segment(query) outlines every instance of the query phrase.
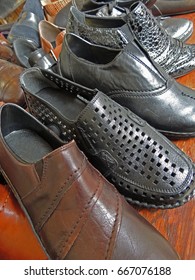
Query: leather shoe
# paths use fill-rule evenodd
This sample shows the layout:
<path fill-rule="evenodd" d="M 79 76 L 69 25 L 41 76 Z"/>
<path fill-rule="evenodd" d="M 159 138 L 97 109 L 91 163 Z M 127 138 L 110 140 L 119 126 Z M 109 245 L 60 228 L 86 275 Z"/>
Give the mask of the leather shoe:
<path fill-rule="evenodd" d="M 55 58 L 53 57 L 42 48 L 38 48 L 32 43 L 24 39 L 19 38 L 13 41 L 13 48 L 16 56 L 18 60 L 23 67 L 28 68 L 35 66 L 45 69 L 51 69 L 52 71 L 56 71 L 56 56 Z"/>
<path fill-rule="evenodd" d="M 151 9 L 152 13 L 156 16 L 161 15 L 165 16 L 170 15 L 170 16 L 175 15 L 182 14 L 191 13 L 195 12 L 195 1 L 193 0 L 157 0 L 154 4 Z"/>
<path fill-rule="evenodd" d="M 60 28 L 62 27 L 57 26 L 50 22 L 45 20 L 43 20 L 39 22 L 39 31 L 41 43 L 42 48 L 44 49 L 46 53 L 52 53 L 54 57 L 55 55 L 56 60 L 57 60 L 61 51 L 63 39 L 66 31 L 65 28 Z"/>
<path fill-rule="evenodd" d="M 47 259 L 47 257 L 40 245 L 33 232 L 24 212 L 23 212 L 21 208 L 10 189 L 7 185 L 0 184 L 0 217 L 1 221 L 0 226 L 0 230 L 1 234 L 0 239 L 0 260 L 43 260 Z"/>
<path fill-rule="evenodd" d="M 88 14 L 99 16 L 122 16 L 125 10 L 118 6 L 116 6 L 116 2 L 110 6 L 110 2 L 102 2 L 86 1 L 84 2 L 75 0 L 71 2 L 58 12 L 53 22 L 58 26 L 66 27 L 69 15 L 70 9 L 72 5 L 81 11 L 83 11 Z M 193 29 L 193 22 L 187 19 L 182 18 L 164 17 L 158 16 L 157 19 L 159 23 L 171 37 L 180 40 L 184 42 L 192 35 Z M 137 1 L 126 1 L 118 2 L 122 4 L 127 8 L 134 2 L 138 2 Z M 145 3 L 146 6 L 149 7 L 153 4 L 150 0 L 149 2 Z"/>
<path fill-rule="evenodd" d="M 91 162 L 109 181 L 113 183 L 129 202 L 146 207 L 165 208 L 171 208 L 179 206 L 188 201 L 195 193 L 194 173 L 195 169 L 193 164 L 183 153 L 164 137 L 151 127 L 144 121 L 130 111 L 116 103 L 107 96 L 100 92 L 94 91 L 78 85 L 48 71 L 35 69 L 29 69 L 21 75 L 21 84 L 25 93 L 28 110 L 48 127 L 51 129 L 65 142 L 75 139 L 80 148 L 87 156 Z"/>
<path fill-rule="evenodd" d="M 81 84 L 90 88 L 97 88 L 109 96 L 121 105 L 126 107 L 132 111 L 158 130 L 170 137 L 178 139 L 178 138 L 195 137 L 195 95 L 193 90 L 182 85 L 177 82 L 163 71 L 161 67 L 148 58 L 147 54 L 137 45 L 135 41 L 129 39 L 129 43 L 121 49 L 111 48 L 95 45 L 73 34 L 67 34 L 64 39 L 63 46 L 58 63 L 59 71 L 62 76 Z M 101 42 L 121 44 L 121 41 L 126 44 L 128 37 L 120 36 L 119 41 L 114 31 L 110 34 L 106 32 L 106 40 L 101 31 L 98 36 L 94 29 L 92 38 Z M 122 33 L 117 28 L 116 33 L 122 35 Z M 84 34 L 88 36 L 90 32 Z"/>
<path fill-rule="evenodd" d="M 4 103 L 9 103 L 11 102 L 17 104 L 21 106 L 25 106 L 24 94 L 22 89 L 20 85 L 19 78 L 20 74 L 23 72 L 23 68 L 20 66 L 1 59 L 0 60 L 0 75 L 1 79 L 0 86 L 0 101 Z"/>
<path fill-rule="evenodd" d="M 117 191 L 87 160 L 83 153 L 79 150 L 74 141 L 64 145 L 55 135 L 23 109 L 13 104 L 7 104 L 0 108 L 0 164 L 3 174 L 21 206 L 25 210 L 26 216 L 30 222 L 33 230 L 49 259 L 85 260 L 92 259 L 139 259 L 178 259 L 177 255 L 168 242 L 145 220 L 131 207 Z"/>
<path fill-rule="evenodd" d="M 136 40 L 141 47 L 145 49 L 150 57 L 164 69 L 167 73 L 176 78 L 184 75 L 195 69 L 195 45 L 191 45 L 185 44 L 180 41 L 173 38 L 165 31 L 156 19 L 142 3 L 138 2 L 131 7 L 131 11 L 127 10 L 127 15 L 122 18 L 118 18 L 108 17 L 103 19 L 99 17 L 91 16 L 81 12 L 73 6 L 70 10 L 70 15 L 67 26 L 67 32 L 75 33 L 93 43 L 118 48 L 125 45 L 131 40 Z M 114 40 L 110 39 L 114 36 Z"/>
<path fill-rule="evenodd" d="M 2 59 L 16 64 L 20 64 L 19 63 L 11 46 L 6 38 L 0 33 L 0 59 Z"/>

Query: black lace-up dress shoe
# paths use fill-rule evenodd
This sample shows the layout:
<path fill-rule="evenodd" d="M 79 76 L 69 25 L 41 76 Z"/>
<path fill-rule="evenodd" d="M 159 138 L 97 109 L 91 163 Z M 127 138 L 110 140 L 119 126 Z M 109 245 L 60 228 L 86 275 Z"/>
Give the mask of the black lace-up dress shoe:
<path fill-rule="evenodd" d="M 188 201 L 194 194 L 195 185 L 194 180 L 194 165 L 188 157 L 165 137 L 129 110 L 121 106 L 102 93 L 96 90 L 91 90 L 54 74 L 50 71 L 30 68 L 21 77 L 21 85 L 25 92 L 26 100 L 30 112 L 43 123 L 57 134 L 65 142 L 75 139 L 79 147 L 87 156 L 93 165 L 102 172 L 105 177 L 116 186 L 119 191 L 124 195 L 129 202 L 147 207 L 164 208 L 171 208 L 179 206 Z"/>

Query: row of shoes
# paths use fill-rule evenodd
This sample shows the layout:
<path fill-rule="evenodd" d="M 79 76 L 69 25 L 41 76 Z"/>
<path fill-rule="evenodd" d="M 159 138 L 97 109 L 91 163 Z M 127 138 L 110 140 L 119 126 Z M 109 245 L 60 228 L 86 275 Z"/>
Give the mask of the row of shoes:
<path fill-rule="evenodd" d="M 195 167 L 193 162 L 167 138 L 186 138 L 195 136 L 195 94 L 193 90 L 178 83 L 174 78 L 195 70 L 195 46 L 186 44 L 168 34 L 162 24 L 163 20 L 156 19 L 148 7 L 154 7 L 154 1 L 125 1 L 98 5 L 100 2 L 75 0 L 63 6 L 60 1 L 54 2 L 59 9 L 53 22 L 45 19 L 44 8 L 53 11 L 54 7 L 52 3 L 27 0 L 17 22 L 12 26 L 7 38 L 2 38 L 2 46 L 7 48 L 12 54 L 3 53 L 5 59 L 1 59 L 1 100 L 5 103 L 0 109 L 0 170 L 32 225 L 34 231 L 48 257 L 52 259 L 178 259 L 177 255 L 166 240 L 134 210 L 131 204 L 149 208 L 172 208 L 180 206 L 189 201 L 195 194 Z M 65 24 L 55 24 L 67 15 Z M 5 81 L 12 81 L 9 87 L 5 87 Z"/>

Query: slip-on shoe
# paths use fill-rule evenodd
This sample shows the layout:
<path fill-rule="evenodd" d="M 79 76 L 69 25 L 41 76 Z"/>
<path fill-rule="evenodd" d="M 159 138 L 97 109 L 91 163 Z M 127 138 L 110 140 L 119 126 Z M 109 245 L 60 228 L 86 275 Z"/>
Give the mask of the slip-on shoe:
<path fill-rule="evenodd" d="M 141 2 L 137 2 L 128 10 L 124 10 L 127 14 L 122 17 L 106 17 L 102 18 L 97 16 L 92 16 L 81 12 L 76 8 L 73 5 L 70 10 L 69 19 L 67 25 L 67 32 L 75 33 L 93 43 L 116 48 L 126 45 L 129 41 L 134 40 L 144 49 L 150 57 L 164 69 L 167 73 L 176 78 L 184 75 L 194 70 L 195 70 L 195 45 L 191 44 L 186 44 L 178 40 L 171 37 L 165 30 L 160 23 Z"/>
<path fill-rule="evenodd" d="M 87 160 L 84 154 L 79 150 L 74 141 L 64 144 L 47 128 L 25 110 L 14 104 L 7 104 L 0 108 L 0 166 L 3 174 L 30 222 L 36 236 L 50 259 L 68 259 L 72 260 L 95 259 L 178 259 L 177 255 L 168 242 L 143 218 L 131 207 L 117 191 Z"/>
<path fill-rule="evenodd" d="M 22 87 L 25 93 L 26 101 L 29 111 L 37 118 L 56 133 L 64 142 L 74 139 L 80 148 L 87 156 L 91 162 L 126 198 L 129 202 L 146 207 L 165 208 L 171 208 L 179 206 L 186 202 L 194 195 L 195 191 L 194 174 L 195 170 L 194 165 L 181 151 L 166 138 L 129 110 L 121 106 L 104 94 L 96 90 L 91 90 L 81 86 L 48 71 L 31 68 L 25 71 L 20 78 Z"/>
<path fill-rule="evenodd" d="M 73 34 L 67 34 L 64 39 L 62 50 L 59 58 L 58 65 L 60 74 L 65 77 L 78 83 L 90 88 L 97 88 L 106 94 L 121 105 L 128 108 L 158 130 L 170 137 L 177 138 L 195 137 L 195 91 L 180 84 L 172 78 L 159 66 L 147 57 L 147 54 L 138 47 L 135 41 L 129 42 L 126 46 L 121 49 L 115 49 L 92 44 L 78 36 Z M 115 32 L 106 37 L 109 41 L 114 38 Z M 123 36 L 123 43 L 127 39 Z M 97 34 L 93 34 L 98 39 Z M 98 40 L 102 40 L 100 35 Z"/>

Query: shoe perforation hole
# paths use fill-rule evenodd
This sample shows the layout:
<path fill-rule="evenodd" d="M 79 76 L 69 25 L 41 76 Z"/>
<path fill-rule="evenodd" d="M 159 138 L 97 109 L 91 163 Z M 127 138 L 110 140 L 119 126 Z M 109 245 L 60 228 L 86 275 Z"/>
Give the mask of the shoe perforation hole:
<path fill-rule="evenodd" d="M 165 176 L 164 176 L 161 178 L 165 181 L 167 181 L 169 179 Z"/>
<path fill-rule="evenodd" d="M 157 175 L 155 176 L 159 176 L 160 174 L 160 172 L 158 170 L 155 174 Z"/>
<path fill-rule="evenodd" d="M 134 165 L 134 169 L 137 170 L 138 170 L 138 166 L 136 165 Z"/>
<path fill-rule="evenodd" d="M 175 171 L 174 173 L 173 171 L 171 174 L 172 177 L 175 177 L 176 175 Z"/>
<path fill-rule="evenodd" d="M 184 169 L 183 168 L 179 168 L 179 170 L 182 174 L 184 171 Z"/>

